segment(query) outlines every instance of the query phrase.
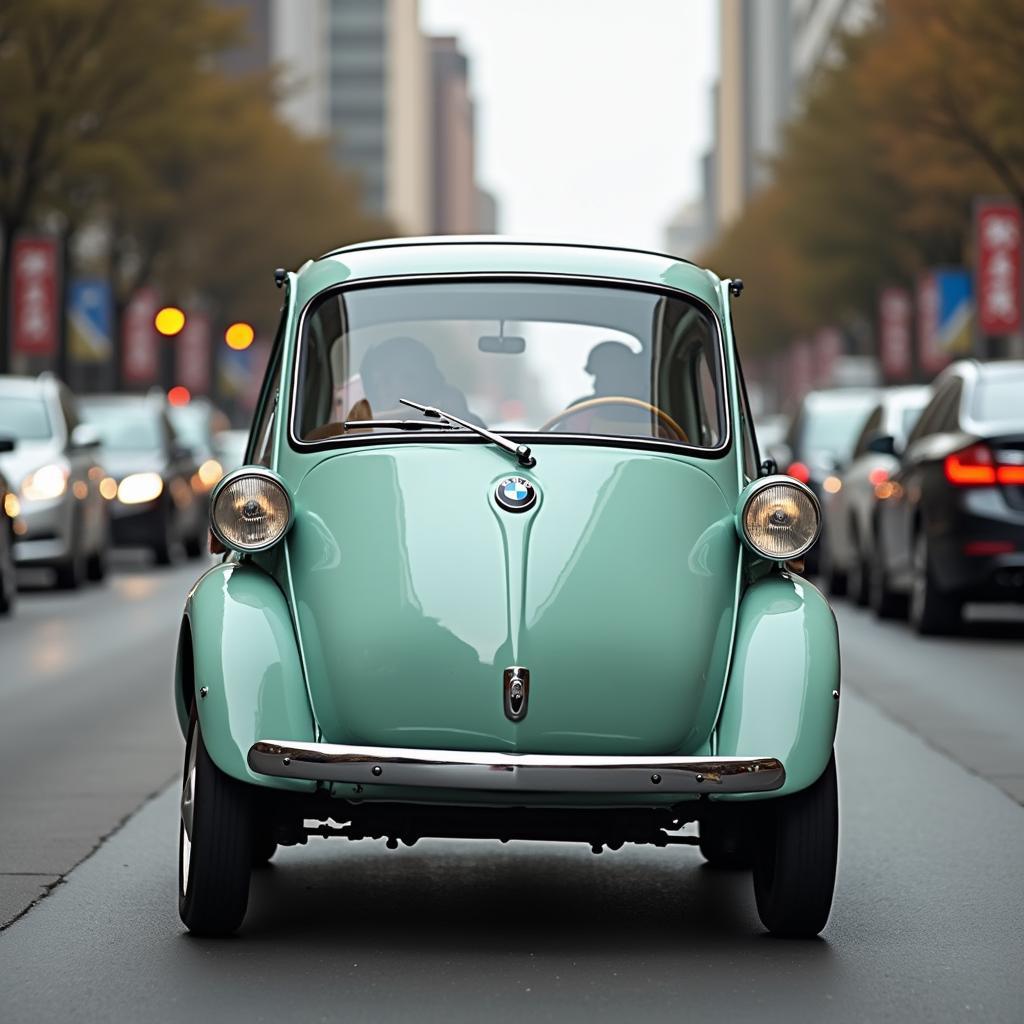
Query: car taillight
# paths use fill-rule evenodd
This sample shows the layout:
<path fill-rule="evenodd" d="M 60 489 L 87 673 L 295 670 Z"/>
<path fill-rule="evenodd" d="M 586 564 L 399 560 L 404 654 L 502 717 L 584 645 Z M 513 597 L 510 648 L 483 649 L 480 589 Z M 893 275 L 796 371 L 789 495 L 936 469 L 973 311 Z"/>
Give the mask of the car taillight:
<path fill-rule="evenodd" d="M 871 469 L 868 475 L 869 482 L 875 487 L 885 482 L 889 479 L 889 473 L 887 469 L 880 467 L 876 467 Z"/>
<path fill-rule="evenodd" d="M 806 485 L 810 479 L 810 471 L 807 465 L 798 461 L 794 461 L 786 468 L 786 474 L 793 477 Z"/>
<path fill-rule="evenodd" d="M 998 463 L 987 445 L 979 442 L 960 451 L 948 455 L 944 461 L 944 470 L 947 481 L 958 486 L 991 486 L 997 483 L 1005 485 L 1024 485 L 1024 465 Z"/>

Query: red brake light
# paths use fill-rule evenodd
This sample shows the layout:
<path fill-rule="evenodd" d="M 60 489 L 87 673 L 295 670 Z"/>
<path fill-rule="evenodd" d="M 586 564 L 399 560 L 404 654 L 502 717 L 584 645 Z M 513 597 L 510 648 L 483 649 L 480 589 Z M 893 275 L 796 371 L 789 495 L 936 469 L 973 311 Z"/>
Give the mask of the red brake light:
<path fill-rule="evenodd" d="M 996 470 L 997 480 L 1000 484 L 1007 485 L 1024 485 L 1024 465 L 999 465 Z"/>
<path fill-rule="evenodd" d="M 944 470 L 946 478 L 951 484 L 959 486 L 988 486 L 996 484 L 996 467 L 989 449 L 985 444 L 978 443 L 947 456 L 944 462 Z"/>
<path fill-rule="evenodd" d="M 876 467 L 871 470 L 868 475 L 869 482 L 876 487 L 889 479 L 889 471 L 881 467 Z"/>
<path fill-rule="evenodd" d="M 805 484 L 809 483 L 810 477 L 810 470 L 803 462 L 795 461 L 788 466 L 786 473 L 801 482 Z"/>

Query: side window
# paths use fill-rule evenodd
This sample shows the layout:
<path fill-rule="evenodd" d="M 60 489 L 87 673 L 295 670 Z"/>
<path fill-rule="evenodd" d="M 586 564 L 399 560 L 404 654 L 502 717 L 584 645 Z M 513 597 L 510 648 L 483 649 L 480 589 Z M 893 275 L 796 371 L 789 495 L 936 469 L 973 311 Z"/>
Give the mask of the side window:
<path fill-rule="evenodd" d="M 955 378 L 952 382 L 948 396 L 941 412 L 941 417 L 936 429 L 937 432 L 953 432 L 959 429 L 961 399 L 963 391 L 963 379 Z"/>
<path fill-rule="evenodd" d="M 879 404 L 868 418 L 862 431 L 856 442 L 853 453 L 853 458 L 857 458 L 866 451 L 868 442 L 875 436 L 881 432 L 881 427 L 883 407 Z"/>
<path fill-rule="evenodd" d="M 946 406 L 946 401 L 950 394 L 953 382 L 949 381 L 941 386 L 923 412 L 908 439 L 909 445 L 924 437 L 936 432 Z"/>
<path fill-rule="evenodd" d="M 741 410 L 740 434 L 743 448 L 744 472 L 749 479 L 756 479 L 760 473 L 760 463 L 759 452 L 744 378 L 740 370 L 739 375 Z"/>
<path fill-rule="evenodd" d="M 68 438 L 78 425 L 80 421 L 75 403 L 73 397 L 67 388 L 62 385 L 58 389 L 59 404 L 61 408 L 61 412 L 66 425 Z"/>
<path fill-rule="evenodd" d="M 246 461 L 251 464 L 258 464 L 269 468 L 273 430 L 278 402 L 281 378 L 281 348 L 279 335 L 278 341 L 275 345 L 262 391 L 259 409 L 251 431 Z"/>

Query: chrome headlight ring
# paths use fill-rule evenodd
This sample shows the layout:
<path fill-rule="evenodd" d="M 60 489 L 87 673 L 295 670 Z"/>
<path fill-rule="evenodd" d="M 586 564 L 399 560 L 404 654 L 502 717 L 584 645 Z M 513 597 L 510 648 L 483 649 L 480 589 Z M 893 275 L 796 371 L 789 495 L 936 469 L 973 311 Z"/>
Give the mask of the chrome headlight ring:
<path fill-rule="evenodd" d="M 247 553 L 261 552 L 274 546 L 287 534 L 294 520 L 294 508 L 291 494 L 281 478 L 269 469 L 258 466 L 242 466 L 225 475 L 212 490 L 210 501 L 210 524 L 214 537 L 227 549 Z"/>
<path fill-rule="evenodd" d="M 738 533 L 743 541 L 757 556 L 776 562 L 785 562 L 800 559 L 811 549 L 820 536 L 822 523 L 820 503 L 809 487 L 792 477 L 780 474 L 757 479 L 749 484 L 741 494 L 736 522 Z"/>

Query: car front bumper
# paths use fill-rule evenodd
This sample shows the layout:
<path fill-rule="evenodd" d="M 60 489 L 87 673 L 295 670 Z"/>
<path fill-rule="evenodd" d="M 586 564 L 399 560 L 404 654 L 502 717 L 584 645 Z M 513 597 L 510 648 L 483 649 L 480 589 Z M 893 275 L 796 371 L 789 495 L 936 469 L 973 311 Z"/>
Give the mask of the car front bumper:
<path fill-rule="evenodd" d="M 777 758 L 559 755 L 436 750 L 263 740 L 252 744 L 247 759 L 250 769 L 260 774 L 282 778 L 317 781 L 476 790 L 538 792 L 656 793 L 714 794 L 769 792 L 781 788 L 785 781 L 785 767 Z"/>
<path fill-rule="evenodd" d="M 56 565 L 66 560 L 72 553 L 71 535 L 74 498 L 69 492 L 59 498 L 40 502 L 23 502 L 19 516 L 20 532 L 16 535 L 13 550 L 14 561 L 19 566 L 30 567 Z"/>

